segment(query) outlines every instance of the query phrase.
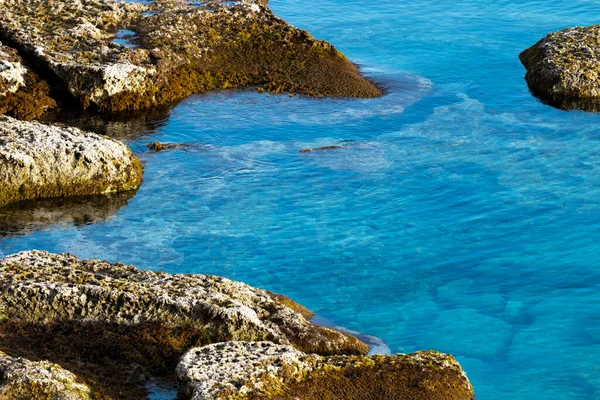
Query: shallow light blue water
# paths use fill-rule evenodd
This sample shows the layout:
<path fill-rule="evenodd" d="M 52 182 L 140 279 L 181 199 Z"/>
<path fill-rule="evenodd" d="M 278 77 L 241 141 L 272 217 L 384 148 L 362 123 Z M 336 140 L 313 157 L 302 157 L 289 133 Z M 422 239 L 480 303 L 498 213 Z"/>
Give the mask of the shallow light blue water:
<path fill-rule="evenodd" d="M 435 349 L 454 354 L 465 368 L 480 399 L 600 399 L 600 136 L 598 115 L 555 110 L 530 96 L 517 55 L 552 30 L 598 22 L 600 7 L 596 1 L 446 1 L 272 0 L 271 9 L 288 21 L 330 41 L 390 89 L 386 97 L 373 100 L 308 99 L 297 97 L 260 95 L 255 92 L 223 92 L 193 97 L 176 107 L 166 125 L 130 144 L 146 165 L 145 181 L 137 196 L 106 221 L 86 226 L 60 225 L 0 240 L 0 255 L 34 248 L 131 263 L 140 267 L 171 272 L 198 272 L 222 275 L 288 295 L 337 324 L 385 339 L 393 352 Z M 144 146 L 153 140 L 191 144 L 187 149 L 151 154 Z M 299 149 L 343 143 L 344 149 L 298 155 Z"/>

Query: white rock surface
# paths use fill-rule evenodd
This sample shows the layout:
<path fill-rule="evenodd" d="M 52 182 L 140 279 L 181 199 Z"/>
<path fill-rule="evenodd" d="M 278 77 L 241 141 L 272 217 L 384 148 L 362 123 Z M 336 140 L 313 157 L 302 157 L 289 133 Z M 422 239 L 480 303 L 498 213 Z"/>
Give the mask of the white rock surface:
<path fill-rule="evenodd" d="M 139 161 L 123 143 L 96 134 L 85 132 L 75 128 L 44 125 L 40 123 L 19 121 L 10 117 L 0 116 L 0 181 L 4 183 L 0 189 L 0 205 L 26 199 L 109 193 L 135 189 L 141 182 L 142 167 Z"/>

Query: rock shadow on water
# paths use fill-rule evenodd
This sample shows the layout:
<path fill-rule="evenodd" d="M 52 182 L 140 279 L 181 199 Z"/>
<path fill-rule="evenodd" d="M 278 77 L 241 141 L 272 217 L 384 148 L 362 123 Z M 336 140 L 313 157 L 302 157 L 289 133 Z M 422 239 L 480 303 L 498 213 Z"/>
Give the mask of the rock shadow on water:
<path fill-rule="evenodd" d="M 600 98 L 582 98 L 572 97 L 554 96 L 542 93 L 531 87 L 529 87 L 530 93 L 542 103 L 549 106 L 565 111 L 581 111 L 593 113 L 600 113 Z"/>
<path fill-rule="evenodd" d="M 47 229 L 56 225 L 69 225 L 80 227 L 95 224 L 106 220 L 119 210 L 127 205 L 137 191 L 130 191 L 107 195 L 89 196 L 35 200 L 29 200 L 16 203 L 0 208 L 0 238 L 27 235 L 34 231 Z"/>
<path fill-rule="evenodd" d="M 94 115 L 77 111 L 62 109 L 49 111 L 38 121 L 48 124 L 58 124 L 75 127 L 84 131 L 88 131 L 123 141 L 134 141 L 153 134 L 159 129 L 167 124 L 170 117 L 169 108 L 159 108 L 149 112 L 107 116 L 98 114 Z"/>

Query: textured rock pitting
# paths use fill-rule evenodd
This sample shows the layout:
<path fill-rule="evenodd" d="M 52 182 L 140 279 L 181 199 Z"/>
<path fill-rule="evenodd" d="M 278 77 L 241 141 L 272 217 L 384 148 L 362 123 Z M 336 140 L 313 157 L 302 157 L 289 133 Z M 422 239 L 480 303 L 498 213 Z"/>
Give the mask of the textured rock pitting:
<path fill-rule="evenodd" d="M 431 351 L 389 356 L 339 356 L 325 357 L 305 354 L 289 346 L 276 345 L 270 342 L 228 342 L 192 349 L 183 356 L 177 368 L 178 377 L 182 383 L 182 395 L 193 400 L 250 399 L 310 400 L 314 399 L 367 400 L 421 399 L 434 400 L 469 400 L 473 398 L 473 389 L 462 369 L 452 356 Z"/>
<path fill-rule="evenodd" d="M 139 187 L 142 177 L 142 167 L 139 161 L 123 143 L 101 136 L 72 128 L 46 125 L 34 122 L 22 122 L 9 117 L 0 116 L 0 181 L 4 184 L 0 188 L 0 206 L 21 200 L 42 198 L 99 194 L 131 190 Z"/>
<path fill-rule="evenodd" d="M 600 24 L 596 26 L 571 28 L 549 34 L 533 46 L 520 54 L 521 63 L 527 68 L 526 79 L 530 87 L 535 94 L 547 99 L 551 102 L 567 102 L 580 99 L 584 100 L 600 98 Z"/>
<path fill-rule="evenodd" d="M 56 102 L 50 96 L 50 87 L 46 82 L 42 80 L 28 67 L 15 49 L 6 46 L 0 43 L 0 113 L 5 114 L 22 119 L 29 120 L 41 116 L 46 110 L 57 107 Z"/>
<path fill-rule="evenodd" d="M 209 2 L 199 7 L 181 0 L 158 0 L 149 5 L 108 0 L 87 1 L 79 0 L 4 0 L 0 5 L 0 36 L 27 56 L 28 60 L 59 81 L 84 107 L 109 112 L 120 112 L 150 109 L 179 100 L 193 93 L 238 86 L 257 85 L 274 92 L 286 91 L 317 96 L 371 97 L 380 96 L 382 91 L 359 74 L 358 69 L 331 45 L 315 39 L 306 32 L 295 28 L 274 16 L 264 1 Z M 123 46 L 112 41 L 120 29 L 133 30 L 132 46 Z"/>
<path fill-rule="evenodd" d="M 48 400 L 87 400 L 92 398 L 90 389 L 85 385 L 78 382 L 76 376 L 70 372 L 65 370 L 58 365 L 45 361 L 34 362 L 21 358 L 13 358 L 0 351 L 0 399 L 25 399 Z"/>
<path fill-rule="evenodd" d="M 194 333 L 183 346 L 231 340 L 269 340 L 284 344 L 290 344 L 305 351 L 326 354 L 346 353 L 355 354 L 368 352 L 368 347 L 353 337 L 328 328 L 314 325 L 307 320 L 308 311 L 286 298 L 223 278 L 203 275 L 176 275 L 138 270 L 134 267 L 99 261 L 82 261 L 70 255 L 58 255 L 37 251 L 29 251 L 6 257 L 0 261 L 0 310 L 8 319 L 25 323 L 48 324 L 67 321 L 113 324 L 133 327 L 139 324 L 150 324 L 156 329 L 177 329 L 184 327 Z"/>

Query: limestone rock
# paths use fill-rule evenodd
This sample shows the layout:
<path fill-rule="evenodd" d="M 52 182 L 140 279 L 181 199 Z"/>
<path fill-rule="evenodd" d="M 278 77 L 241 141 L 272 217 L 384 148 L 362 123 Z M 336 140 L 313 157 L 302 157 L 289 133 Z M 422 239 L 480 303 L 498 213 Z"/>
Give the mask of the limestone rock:
<path fill-rule="evenodd" d="M 99 194 L 131 190 L 139 187 L 142 177 L 142 167 L 139 161 L 123 143 L 101 136 L 72 128 L 46 125 L 34 122 L 24 122 L 0 115 L 0 181 L 4 183 L 0 189 L 0 206 L 27 199 Z"/>
<path fill-rule="evenodd" d="M 34 362 L 21 358 L 13 358 L 0 351 L 0 399 L 7 399 L 65 400 L 84 400 L 91 399 L 90 389 L 85 385 L 77 382 L 77 377 L 70 372 L 65 370 L 58 365 L 46 361 Z"/>
<path fill-rule="evenodd" d="M 7 114 L 18 118 L 27 120 L 41 116 L 48 109 L 56 107 L 56 102 L 50 96 L 50 88 L 48 84 L 39 78 L 37 74 L 30 70 L 15 49 L 10 48 L 0 43 L 0 113 Z"/>
<path fill-rule="evenodd" d="M 372 83 L 360 76 L 358 69 L 330 44 L 315 39 L 306 32 L 295 28 L 273 15 L 264 1 L 242 0 L 231 2 L 206 1 L 200 4 L 176 0 L 157 0 L 148 5 L 110 0 L 85 1 L 81 0 L 3 0 L 0 4 L 0 37 L 16 47 L 34 64 L 56 78 L 84 107 L 109 112 L 132 111 L 151 108 L 176 101 L 196 92 L 247 85 L 257 85 L 274 92 L 286 91 L 318 96 L 372 97 L 381 95 L 382 91 Z M 122 29 L 133 31 L 132 46 L 124 46 L 112 41 Z"/>
<path fill-rule="evenodd" d="M 521 63 L 527 68 L 526 79 L 533 92 L 552 103 L 558 103 L 583 100 L 583 104 L 581 108 L 585 108 L 585 100 L 600 98 L 600 25 L 586 27 L 576 27 L 549 34 L 533 46 L 520 54 Z"/>
<path fill-rule="evenodd" d="M 287 298 L 223 278 L 203 275 L 175 275 L 139 270 L 134 267 L 94 260 L 82 261 L 71 255 L 58 255 L 37 251 L 28 251 L 0 259 L 0 313 L 20 324 L 51 324 L 56 323 L 103 324 L 108 331 L 111 326 L 130 327 L 137 335 L 145 329 L 153 330 L 150 340 L 156 340 L 162 334 L 167 342 L 159 345 L 181 349 L 195 345 L 232 340 L 244 340 L 253 341 L 266 340 L 293 345 L 301 350 L 323 354 L 359 354 L 368 352 L 368 347 L 352 336 L 309 322 L 310 312 Z M 182 332 L 179 343 L 169 332 Z"/>
<path fill-rule="evenodd" d="M 303 353 L 289 346 L 279 345 L 269 342 L 229 342 L 214 344 L 190 350 L 182 358 L 177 368 L 177 375 L 182 384 L 182 395 L 193 400 L 248 399 L 310 400 L 314 399 L 367 400 L 421 399 L 434 400 L 471 400 L 474 396 L 472 387 L 461 367 L 452 356 L 431 351 L 387 356 L 335 356 L 325 357 Z"/>

